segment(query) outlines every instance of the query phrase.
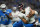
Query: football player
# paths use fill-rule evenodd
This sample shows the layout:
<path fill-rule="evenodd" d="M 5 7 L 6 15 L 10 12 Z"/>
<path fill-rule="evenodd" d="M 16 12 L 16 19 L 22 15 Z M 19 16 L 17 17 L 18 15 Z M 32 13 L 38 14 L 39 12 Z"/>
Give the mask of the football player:
<path fill-rule="evenodd" d="M 13 27 L 22 27 L 20 20 L 22 20 L 18 17 L 19 11 L 17 11 L 17 7 L 13 6 L 15 7 L 12 7 L 12 13 L 11 13 L 13 18 L 12 21 Z M 19 25 L 19 23 L 20 23 L 20 24 Z"/>
<path fill-rule="evenodd" d="M 18 11 L 17 11 L 17 7 L 14 7 L 12 8 L 12 12 L 11 14 L 13 19 L 12 21 L 13 22 L 13 27 L 23 27 L 22 20 L 25 23 L 28 19 L 25 20 L 26 16 L 25 16 L 26 15 Z M 25 21 L 24 20 L 25 20 Z"/>
<path fill-rule="evenodd" d="M 35 19 L 34 15 L 38 16 L 38 12 L 34 10 L 33 10 L 29 7 L 27 7 L 23 10 L 20 11 L 24 13 L 25 13 L 26 17 L 28 17 L 29 22 L 28 23 L 26 26 L 26 27 L 33 27 L 33 25 L 36 24 L 37 26 L 38 22 L 38 21 L 35 23 L 34 24 L 35 20 Z M 21 5 L 18 6 L 23 7 Z M 22 9 L 24 8 L 20 8 Z M 27 23 L 27 22 L 26 21 L 26 23 Z M 25 25 L 25 24 L 24 23 L 24 25 Z M 27 25 L 28 25 L 29 26 L 27 26 Z"/>
<path fill-rule="evenodd" d="M 1 27 L 13 27 L 11 21 L 12 18 L 9 18 L 11 11 L 11 9 L 7 9 L 5 4 L 1 4 L 0 16 L 1 20 Z"/>

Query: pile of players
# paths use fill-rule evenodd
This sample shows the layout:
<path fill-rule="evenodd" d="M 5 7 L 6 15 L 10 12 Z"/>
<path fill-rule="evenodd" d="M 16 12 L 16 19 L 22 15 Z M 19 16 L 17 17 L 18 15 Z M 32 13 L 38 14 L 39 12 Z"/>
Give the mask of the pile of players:
<path fill-rule="evenodd" d="M 23 5 L 21 4 L 18 5 L 18 7 L 13 6 L 12 9 L 7 9 L 7 6 L 5 4 L 1 4 L 0 7 L 1 8 L 0 13 L 0 26 L 3 27 L 37 27 L 37 25 L 39 25 L 37 17 L 36 19 L 35 16 L 39 17 L 38 16 L 38 12 L 34 10 L 30 9 L 32 8 L 28 6 L 29 7 L 25 7 L 23 10 Z"/>

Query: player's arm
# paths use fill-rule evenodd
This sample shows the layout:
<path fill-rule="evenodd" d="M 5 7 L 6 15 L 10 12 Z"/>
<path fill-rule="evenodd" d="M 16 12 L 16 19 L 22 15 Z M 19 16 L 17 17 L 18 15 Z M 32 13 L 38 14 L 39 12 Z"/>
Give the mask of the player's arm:
<path fill-rule="evenodd" d="M 36 15 L 35 19 L 36 21 L 34 25 L 34 26 L 38 25 L 38 13 L 39 12 L 35 11 L 35 15 Z"/>
<path fill-rule="evenodd" d="M 28 8 L 25 8 L 25 13 L 26 17 L 30 18 L 31 15 L 32 17 L 32 9 L 30 7 L 26 7 Z"/>
<path fill-rule="evenodd" d="M 38 16 L 39 16 L 37 11 L 35 11 L 36 19 L 36 23 L 34 24 L 38 25 Z"/>
<path fill-rule="evenodd" d="M 26 18 L 20 17 L 20 18 L 26 25 L 28 22 L 28 20 L 24 19 Z"/>
<path fill-rule="evenodd" d="M 28 15 L 26 17 L 30 18 L 31 17 L 35 14 L 35 11 L 31 9 L 30 10 L 30 11 Z"/>
<path fill-rule="evenodd" d="M 26 25 L 28 22 L 28 18 L 24 15 L 26 14 L 20 14 L 19 17 Z"/>
<path fill-rule="evenodd" d="M 6 13 L 6 16 L 12 20 L 12 16 L 10 12 L 8 16 Z"/>
<path fill-rule="evenodd" d="M 13 18 L 11 12 L 9 15 L 10 20 L 11 19 Z"/>

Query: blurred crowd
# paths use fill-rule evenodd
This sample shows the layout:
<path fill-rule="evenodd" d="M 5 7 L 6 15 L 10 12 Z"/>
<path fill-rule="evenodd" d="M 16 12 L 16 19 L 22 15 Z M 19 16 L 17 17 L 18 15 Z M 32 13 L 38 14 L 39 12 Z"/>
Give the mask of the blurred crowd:
<path fill-rule="evenodd" d="M 40 12 L 40 0 L 0 0 L 0 4 L 5 3 L 8 7 L 9 8 L 10 8 L 14 5 L 18 5 L 18 3 L 23 3 L 24 6 L 27 7 L 25 6 L 30 6 L 32 8 L 38 11 L 39 9 Z M 37 10 L 37 9 L 38 9 L 38 10 Z"/>
<path fill-rule="evenodd" d="M 14 5 L 16 5 L 17 7 L 18 3 L 21 3 L 25 6 L 23 7 L 29 6 L 33 9 L 37 10 L 40 14 L 40 0 L 0 0 L 0 4 L 5 3 L 8 7 L 9 8 L 10 8 Z"/>
<path fill-rule="evenodd" d="M 27 6 L 31 6 L 31 7 L 36 9 L 40 9 L 40 0 L 0 0 L 0 4 L 3 3 L 4 3 L 8 6 L 11 7 L 13 5 L 17 5 L 18 3 L 22 3 Z"/>

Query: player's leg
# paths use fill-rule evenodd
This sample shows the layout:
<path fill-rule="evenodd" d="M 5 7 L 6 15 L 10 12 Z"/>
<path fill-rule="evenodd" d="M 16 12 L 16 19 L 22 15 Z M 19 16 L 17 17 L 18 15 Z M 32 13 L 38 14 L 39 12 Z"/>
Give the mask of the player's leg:
<path fill-rule="evenodd" d="M 13 25 L 13 27 L 23 27 L 22 21 L 18 21 L 20 22 L 15 22 Z"/>
<path fill-rule="evenodd" d="M 31 24 L 25 24 L 22 22 L 24 26 L 25 27 L 33 27 L 35 25 Z"/>
<path fill-rule="evenodd" d="M 7 25 L 7 27 L 14 27 L 12 26 L 14 25 L 11 24 Z"/>
<path fill-rule="evenodd" d="M 1 24 L 1 27 L 6 27 L 6 25 Z"/>
<path fill-rule="evenodd" d="M 24 23 L 25 27 L 33 27 L 33 24 L 25 24 Z"/>

